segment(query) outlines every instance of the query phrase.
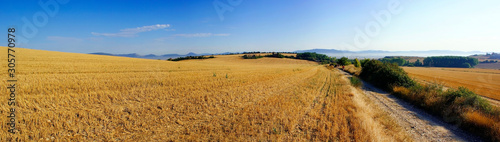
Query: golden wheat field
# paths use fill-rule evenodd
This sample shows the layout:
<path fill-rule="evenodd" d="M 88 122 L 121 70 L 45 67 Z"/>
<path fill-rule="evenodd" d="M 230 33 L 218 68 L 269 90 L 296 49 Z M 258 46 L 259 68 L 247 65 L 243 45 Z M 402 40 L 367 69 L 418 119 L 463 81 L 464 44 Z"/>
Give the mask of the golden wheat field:
<path fill-rule="evenodd" d="M 496 100 L 500 100 L 500 70 L 490 69 L 477 69 L 455 68 L 437 68 L 415 67 L 402 67 L 412 77 L 422 80 L 430 82 L 434 82 L 442 84 L 450 87 L 457 88 L 460 86 L 466 87 L 472 90 L 480 95 L 488 97 Z"/>
<path fill-rule="evenodd" d="M 93 140 L 120 141 L 168 141 L 172 140 L 193 141 L 331 141 L 396 141 L 409 140 L 401 130 L 376 111 L 369 112 L 373 108 L 353 102 L 352 88 L 346 79 L 341 79 L 341 74 L 316 63 L 302 60 L 270 58 L 252 59 L 241 59 L 239 55 L 226 55 L 204 60 L 190 60 L 177 62 L 58 52 L 16 48 L 16 65 L 18 77 L 17 114 L 17 134 L 8 134 L 6 125 L 1 125 L 0 141 L 14 140 L 29 141 L 89 141 Z M 7 63 L 1 61 L 2 79 L 0 92 L 6 93 Z M 9 106 L 3 101 L 0 106 L 1 115 L 7 115 Z M 6 61 L 6 47 L 0 47 L 1 60 Z M 1 116 L 0 120 L 3 124 L 8 121 L 6 116 Z M 1 95 L 0 100 L 8 100 L 6 95 Z"/>

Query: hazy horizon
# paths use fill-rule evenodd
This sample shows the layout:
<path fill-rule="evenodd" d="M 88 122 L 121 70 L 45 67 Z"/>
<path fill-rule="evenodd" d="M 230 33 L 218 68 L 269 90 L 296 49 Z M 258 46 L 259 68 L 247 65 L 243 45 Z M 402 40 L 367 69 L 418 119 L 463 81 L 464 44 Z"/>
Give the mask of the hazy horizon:
<path fill-rule="evenodd" d="M 186 54 L 190 52 L 199 53 L 213 53 L 255 51 L 290 51 L 313 49 L 331 49 L 355 51 L 370 50 L 397 51 L 416 51 L 439 50 L 499 52 L 500 42 L 500 28 L 495 27 L 500 24 L 500 19 L 496 18 L 500 10 L 500 1 L 456 1 L 448 0 L 436 2 L 424 1 L 398 0 L 351 2 L 353 1 L 266 1 L 262 0 L 250 1 L 240 0 L 227 2 L 223 0 L 203 1 L 95 1 L 50 0 L 46 1 L 13 1 L 5 2 L 5 9 L 0 17 L 9 20 L 0 24 L 4 29 L 15 27 L 17 31 L 17 46 L 25 48 L 78 53 L 90 53 L 101 52 L 117 54 L 137 53 L 142 54 Z"/>

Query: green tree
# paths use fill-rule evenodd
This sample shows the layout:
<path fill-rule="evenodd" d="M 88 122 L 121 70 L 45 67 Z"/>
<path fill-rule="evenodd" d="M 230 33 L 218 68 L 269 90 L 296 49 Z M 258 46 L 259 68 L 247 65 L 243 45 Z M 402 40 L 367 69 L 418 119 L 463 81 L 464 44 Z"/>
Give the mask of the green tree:
<path fill-rule="evenodd" d="M 351 63 L 347 57 L 343 57 L 339 59 L 338 60 L 338 64 L 341 65 L 350 65 Z"/>
<path fill-rule="evenodd" d="M 399 66 L 404 66 L 406 64 L 406 60 L 402 59 L 404 58 L 396 57 L 398 58 L 392 57 L 385 57 L 382 59 L 379 60 L 382 61 L 384 63 L 394 63 L 398 65 Z"/>
<path fill-rule="evenodd" d="M 364 67 L 365 63 L 368 63 L 366 62 L 370 61 L 370 59 L 363 59 L 361 62 L 361 66 Z"/>
<path fill-rule="evenodd" d="M 355 64 L 354 62 L 355 67 L 361 67 L 361 63 L 360 62 L 357 58 L 354 60 Z"/>
<path fill-rule="evenodd" d="M 416 66 L 422 66 L 423 65 L 421 61 L 418 59 L 417 60 L 414 64 Z"/>
<path fill-rule="evenodd" d="M 477 58 L 466 57 L 458 56 L 435 56 L 433 57 L 429 57 L 425 58 L 423 62 L 424 66 L 441 67 L 469 67 L 467 66 L 473 67 L 479 63 Z"/>

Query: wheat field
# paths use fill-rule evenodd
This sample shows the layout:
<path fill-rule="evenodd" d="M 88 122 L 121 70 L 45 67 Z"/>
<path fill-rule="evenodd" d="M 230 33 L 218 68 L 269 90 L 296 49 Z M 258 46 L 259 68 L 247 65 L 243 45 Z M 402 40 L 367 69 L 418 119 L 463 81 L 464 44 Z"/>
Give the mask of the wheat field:
<path fill-rule="evenodd" d="M 466 87 L 472 90 L 480 95 L 497 100 L 500 100 L 500 70 L 490 69 L 483 69 L 451 68 L 438 68 L 416 67 L 402 67 L 412 77 L 429 82 L 434 82 L 446 86 L 450 87 L 457 88 L 461 86 Z"/>
<path fill-rule="evenodd" d="M 1 126 L 0 141 L 16 140 L 27 141 L 91 141 L 95 140 L 118 141 L 178 141 L 315 141 L 394 141 L 409 140 L 395 124 L 387 123 L 379 112 L 370 112 L 371 108 L 353 101 L 352 86 L 345 80 L 341 79 L 341 74 L 316 63 L 302 60 L 270 58 L 254 59 L 242 59 L 237 55 L 217 56 L 213 59 L 181 61 L 177 62 L 58 52 L 16 48 L 16 65 L 18 80 L 16 116 L 18 134 L 7 133 L 7 117 L 0 117 Z M 2 76 L 0 91 L 4 94 L 8 93 L 6 80 L 7 76 L 6 47 L 1 47 L 0 51 Z M 0 111 L 2 115 L 7 115 L 9 108 L 6 101 L 8 95 L 1 95 Z"/>

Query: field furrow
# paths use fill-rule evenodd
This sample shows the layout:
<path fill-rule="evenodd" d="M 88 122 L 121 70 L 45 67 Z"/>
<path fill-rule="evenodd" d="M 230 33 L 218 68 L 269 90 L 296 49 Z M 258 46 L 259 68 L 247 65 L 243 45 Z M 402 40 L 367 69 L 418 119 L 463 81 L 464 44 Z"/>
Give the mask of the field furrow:
<path fill-rule="evenodd" d="M 342 79 L 340 74 L 314 62 L 301 60 L 273 58 L 243 59 L 238 55 L 217 56 L 213 59 L 199 60 L 190 60 L 177 62 L 55 52 L 18 48 L 18 79 L 16 115 L 18 133 L 14 135 L 0 130 L 1 141 L 16 139 L 31 141 L 49 140 L 56 141 L 89 141 L 98 140 L 121 141 L 125 140 L 138 141 L 163 141 L 176 140 L 199 141 L 326 141 L 365 141 L 387 137 L 385 140 L 399 139 L 394 135 L 378 136 L 374 134 L 387 132 L 370 132 L 360 117 L 358 105 L 355 105 L 349 82 Z M 9 106 L 2 104 L 0 108 L 1 113 L 8 113 Z M 8 117 L 0 117 L 0 122 L 7 122 Z M 1 80 L 0 85 L 7 86 L 7 81 Z M 0 87 L 0 92 L 7 92 L 6 87 Z M 0 69 L 6 70 L 6 65 L 1 64 Z M 8 96 L 2 95 L 0 99 L 6 100 Z M 1 55 L 7 50 L 1 50 Z M 1 76 L 7 76 L 5 71 Z M 6 125 L 0 125 L 5 130 Z"/>

